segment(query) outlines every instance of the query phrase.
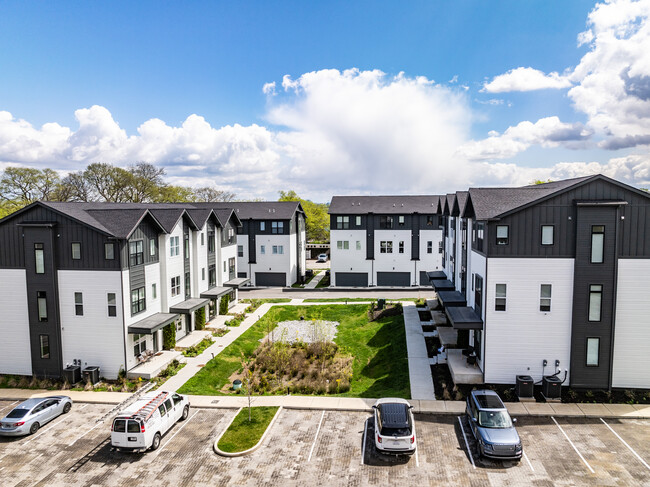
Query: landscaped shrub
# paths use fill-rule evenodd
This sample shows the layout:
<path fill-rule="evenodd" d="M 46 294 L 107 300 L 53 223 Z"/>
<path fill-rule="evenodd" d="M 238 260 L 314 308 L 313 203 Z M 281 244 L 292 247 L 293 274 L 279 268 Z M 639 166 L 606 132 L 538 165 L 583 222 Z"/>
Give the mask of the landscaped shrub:
<path fill-rule="evenodd" d="M 195 329 L 198 330 L 203 330 L 205 325 L 205 307 L 201 307 L 195 311 Z"/>
<path fill-rule="evenodd" d="M 224 315 L 228 313 L 230 298 L 231 297 L 227 294 L 223 296 L 222 296 L 220 300 L 219 307 L 219 314 Z"/>
<path fill-rule="evenodd" d="M 235 327 L 240 325 L 240 324 L 245 318 L 245 314 L 243 313 L 238 313 L 240 314 L 235 314 L 233 318 L 232 319 L 225 322 L 224 324 L 227 326 Z"/>
<path fill-rule="evenodd" d="M 171 323 L 163 328 L 163 349 L 171 350 L 175 347 L 176 343 L 176 330 L 175 323 Z"/>
<path fill-rule="evenodd" d="M 189 357 L 194 357 L 200 355 L 202 352 L 213 344 L 212 340 L 207 337 L 197 344 L 187 348 L 182 352 L 184 356 Z"/>

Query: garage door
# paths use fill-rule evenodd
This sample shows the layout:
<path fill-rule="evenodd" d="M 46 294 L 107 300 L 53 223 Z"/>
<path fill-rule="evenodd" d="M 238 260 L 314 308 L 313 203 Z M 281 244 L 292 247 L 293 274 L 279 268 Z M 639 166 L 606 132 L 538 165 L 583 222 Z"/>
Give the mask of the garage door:
<path fill-rule="evenodd" d="M 377 272 L 377 286 L 398 286 L 402 287 L 411 285 L 409 272 Z"/>
<path fill-rule="evenodd" d="M 430 280 L 428 276 L 426 271 L 420 271 L 419 285 L 422 286 L 427 286 L 431 285 Z"/>
<path fill-rule="evenodd" d="M 335 286 L 368 287 L 368 273 L 337 272 L 335 275 Z"/>
<path fill-rule="evenodd" d="M 255 282 L 256 286 L 286 286 L 286 273 L 276 273 L 266 272 L 262 273 L 258 272 L 255 275 Z"/>

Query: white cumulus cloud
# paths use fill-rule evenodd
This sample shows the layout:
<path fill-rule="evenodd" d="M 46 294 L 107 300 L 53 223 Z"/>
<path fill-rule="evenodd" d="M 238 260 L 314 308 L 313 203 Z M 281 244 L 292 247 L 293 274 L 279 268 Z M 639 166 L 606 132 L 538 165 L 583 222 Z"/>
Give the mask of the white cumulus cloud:
<path fill-rule="evenodd" d="M 529 67 L 518 67 L 495 77 L 490 82 L 485 82 L 481 91 L 491 93 L 498 93 L 518 91 L 531 91 L 545 89 L 557 89 L 566 88 L 572 86 L 571 82 L 567 77 L 554 72 L 546 74 L 539 70 Z"/>

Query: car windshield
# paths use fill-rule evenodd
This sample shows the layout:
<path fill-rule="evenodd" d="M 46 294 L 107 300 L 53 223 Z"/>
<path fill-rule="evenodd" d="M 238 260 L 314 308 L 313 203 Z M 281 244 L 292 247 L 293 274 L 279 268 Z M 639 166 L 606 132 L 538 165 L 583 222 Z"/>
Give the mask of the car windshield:
<path fill-rule="evenodd" d="M 15 409 L 8 413 L 6 417 L 9 418 L 15 419 L 16 418 L 21 418 L 25 416 L 28 412 L 28 409 Z"/>
<path fill-rule="evenodd" d="M 488 428 L 509 428 L 513 427 L 512 421 L 509 415 L 506 411 L 480 411 L 479 414 L 478 422 L 481 427 Z"/>

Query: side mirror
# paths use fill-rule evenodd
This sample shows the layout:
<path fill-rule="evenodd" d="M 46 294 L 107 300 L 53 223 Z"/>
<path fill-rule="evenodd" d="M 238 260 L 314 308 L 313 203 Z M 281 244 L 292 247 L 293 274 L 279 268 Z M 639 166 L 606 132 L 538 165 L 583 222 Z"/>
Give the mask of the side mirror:
<path fill-rule="evenodd" d="M 377 409 L 377 406 L 375 405 L 372 406 L 373 409 Z"/>
<path fill-rule="evenodd" d="M 415 406 L 411 405 L 409 406 L 409 410 L 411 410 L 415 408 L 413 407 Z"/>
<path fill-rule="evenodd" d="M 472 417 L 472 421 L 475 423 L 477 423 L 478 419 L 477 421 L 477 418 Z"/>

